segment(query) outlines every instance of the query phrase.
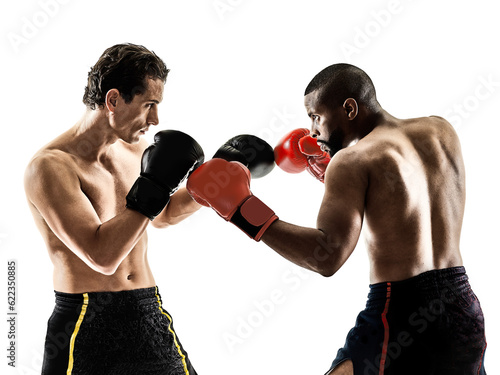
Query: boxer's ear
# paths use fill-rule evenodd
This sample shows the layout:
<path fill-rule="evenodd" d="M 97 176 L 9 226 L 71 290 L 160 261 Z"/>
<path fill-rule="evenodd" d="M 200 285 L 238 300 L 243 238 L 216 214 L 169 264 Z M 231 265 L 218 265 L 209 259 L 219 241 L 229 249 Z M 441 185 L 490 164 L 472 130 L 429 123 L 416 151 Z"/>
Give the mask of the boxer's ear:
<path fill-rule="evenodd" d="M 347 98 L 349 99 L 346 99 L 343 105 L 344 110 L 348 120 L 352 120 L 357 116 L 359 108 L 356 100 L 352 98 Z"/>
<path fill-rule="evenodd" d="M 116 89 L 111 89 L 106 93 L 105 104 L 105 105 L 108 110 L 109 111 L 114 113 L 114 111 L 115 111 L 120 94 L 118 90 Z"/>

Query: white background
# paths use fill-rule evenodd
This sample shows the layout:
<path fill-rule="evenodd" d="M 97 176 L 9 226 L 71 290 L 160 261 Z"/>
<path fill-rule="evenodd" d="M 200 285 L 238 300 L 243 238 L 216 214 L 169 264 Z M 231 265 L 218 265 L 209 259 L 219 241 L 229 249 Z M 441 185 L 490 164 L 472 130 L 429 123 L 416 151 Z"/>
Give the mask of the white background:
<path fill-rule="evenodd" d="M 484 308 L 487 332 L 486 368 L 489 374 L 499 373 L 498 275 L 498 194 L 500 65 L 498 12 L 485 0 L 471 2 L 422 0 L 330 1 L 241 0 L 151 1 L 12 0 L 1 2 L 1 94 L 0 200 L 0 339 L 0 373 L 39 374 L 47 318 L 53 309 L 52 268 L 41 238 L 34 225 L 24 197 L 22 178 L 25 166 L 36 150 L 75 123 L 85 109 L 81 101 L 88 71 L 106 47 L 123 42 L 139 43 L 155 51 L 171 69 L 160 110 L 160 125 L 146 137 L 163 128 L 181 129 L 197 139 L 209 158 L 225 140 L 240 133 L 254 133 L 274 145 L 287 130 L 310 125 L 303 106 L 303 90 L 315 73 L 335 62 L 350 62 L 362 68 L 373 78 L 381 105 L 398 118 L 441 114 L 453 123 L 460 137 L 467 170 L 467 202 L 461 245 L 463 258 L 472 285 Z M 368 268 L 363 241 L 337 275 L 327 279 L 295 267 L 261 243 L 256 243 L 208 209 L 202 209 L 187 221 L 165 230 L 150 229 L 149 258 L 167 310 L 173 315 L 177 331 L 199 374 L 324 374 L 364 305 L 368 287 Z M 252 182 L 252 191 L 277 212 L 281 219 L 300 225 L 314 226 L 323 191 L 322 185 L 307 174 L 287 175 L 277 168 L 268 177 Z M 17 369 L 7 368 L 7 262 L 14 258 L 18 265 Z"/>

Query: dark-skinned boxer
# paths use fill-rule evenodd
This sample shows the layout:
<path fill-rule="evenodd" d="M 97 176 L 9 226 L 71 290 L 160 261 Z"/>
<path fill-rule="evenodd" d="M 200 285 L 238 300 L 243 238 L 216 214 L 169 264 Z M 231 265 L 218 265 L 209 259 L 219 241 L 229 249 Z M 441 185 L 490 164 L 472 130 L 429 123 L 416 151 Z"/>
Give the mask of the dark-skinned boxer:
<path fill-rule="evenodd" d="M 283 221 L 250 191 L 250 175 L 245 167 L 239 163 L 213 159 L 202 165 L 188 178 L 187 189 L 196 201 L 213 208 L 220 216 L 236 225 L 252 238 L 262 241 L 282 256 L 298 265 L 326 276 L 332 276 L 347 260 L 355 248 L 364 224 L 367 236 L 366 241 L 370 265 L 370 290 L 366 307 L 358 316 L 354 327 L 348 334 L 344 347 L 339 350 L 327 373 L 364 375 L 485 374 L 484 359 L 486 344 L 483 315 L 479 301 L 470 287 L 461 256 L 459 244 L 465 201 L 465 175 L 459 140 L 453 128 L 446 120 L 435 116 L 410 119 L 397 119 L 382 108 L 377 99 L 372 81 L 364 71 L 350 64 L 335 64 L 318 73 L 306 88 L 304 102 L 307 113 L 312 122 L 310 135 L 316 139 L 318 150 L 310 150 L 311 141 L 301 129 L 290 133 L 275 147 L 276 161 L 285 171 L 296 172 L 306 169 L 317 178 L 324 181 L 325 192 L 315 228 L 300 227 Z M 219 194 L 212 195 L 203 187 L 214 182 L 213 176 L 226 176 L 229 182 L 219 188 Z M 303 199 L 290 193 L 290 201 L 300 209 L 307 207 Z M 328 153 L 332 160 L 326 158 L 321 151 Z M 339 310 L 346 302 L 338 301 Z"/>

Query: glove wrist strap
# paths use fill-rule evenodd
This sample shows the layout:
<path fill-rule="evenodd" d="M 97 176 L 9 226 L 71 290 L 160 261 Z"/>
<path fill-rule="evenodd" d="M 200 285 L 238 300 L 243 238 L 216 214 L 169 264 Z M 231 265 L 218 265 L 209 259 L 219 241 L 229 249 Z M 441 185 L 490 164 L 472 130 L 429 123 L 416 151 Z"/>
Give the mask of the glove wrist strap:
<path fill-rule="evenodd" d="M 278 219 L 274 212 L 258 198 L 252 195 L 240 205 L 231 218 L 230 221 L 248 235 L 248 236 L 256 241 L 259 241 L 264 233 L 271 224 Z"/>

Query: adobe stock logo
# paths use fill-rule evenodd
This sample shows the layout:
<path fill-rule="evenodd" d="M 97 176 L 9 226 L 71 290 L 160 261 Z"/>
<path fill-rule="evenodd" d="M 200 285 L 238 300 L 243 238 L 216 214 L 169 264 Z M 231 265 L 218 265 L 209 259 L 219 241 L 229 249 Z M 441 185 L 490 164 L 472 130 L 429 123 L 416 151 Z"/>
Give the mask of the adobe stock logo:
<path fill-rule="evenodd" d="M 18 33 L 12 32 L 7 33 L 7 37 L 12 47 L 16 53 L 19 52 L 20 47 L 27 44 L 40 33 L 40 31 L 48 25 L 49 21 L 59 13 L 60 5 L 66 5 L 70 0 L 39 0 L 38 2 L 39 10 L 35 11 L 30 17 L 22 17 L 21 20 L 22 24 Z"/>
<path fill-rule="evenodd" d="M 500 81 L 496 80 L 491 73 L 487 77 L 483 76 L 479 76 L 477 79 L 477 83 L 473 91 L 471 90 L 469 94 L 463 97 L 463 99 L 455 103 L 445 111 L 444 116 L 454 126 L 456 130 L 459 130 L 467 119 L 480 108 L 483 103 L 495 96 L 500 86 Z"/>
<path fill-rule="evenodd" d="M 361 27 L 354 27 L 354 35 L 351 42 L 342 41 L 339 46 L 347 62 L 352 62 L 352 55 L 360 54 L 364 48 L 368 47 L 372 43 L 373 39 L 378 37 L 383 31 L 386 28 L 390 25 L 395 15 L 400 14 L 404 9 L 400 0 L 390 0 L 385 8 L 377 11 L 373 10 L 370 12 L 371 18 Z"/>
<path fill-rule="evenodd" d="M 254 300 L 248 312 L 237 317 L 232 329 L 223 333 L 222 338 L 229 352 L 233 354 L 239 346 L 250 340 L 257 331 L 266 325 L 266 321 L 271 319 L 287 301 L 293 298 L 293 294 L 297 292 L 310 277 L 310 272 L 303 269 L 291 268 L 283 273 L 281 279 L 281 285 L 277 288 L 275 288 L 268 293 L 266 297 L 259 300 Z"/>
<path fill-rule="evenodd" d="M 229 12 L 229 13 L 233 13 L 238 6 L 242 4 L 242 0 L 215 0 L 212 4 L 213 8 L 219 17 L 221 21 L 225 21 L 224 20 L 226 16 L 225 14 Z"/>
<path fill-rule="evenodd" d="M 0 245 L 2 245 L 2 244 L 8 237 L 7 233 L 1 233 L 0 231 Z"/>

